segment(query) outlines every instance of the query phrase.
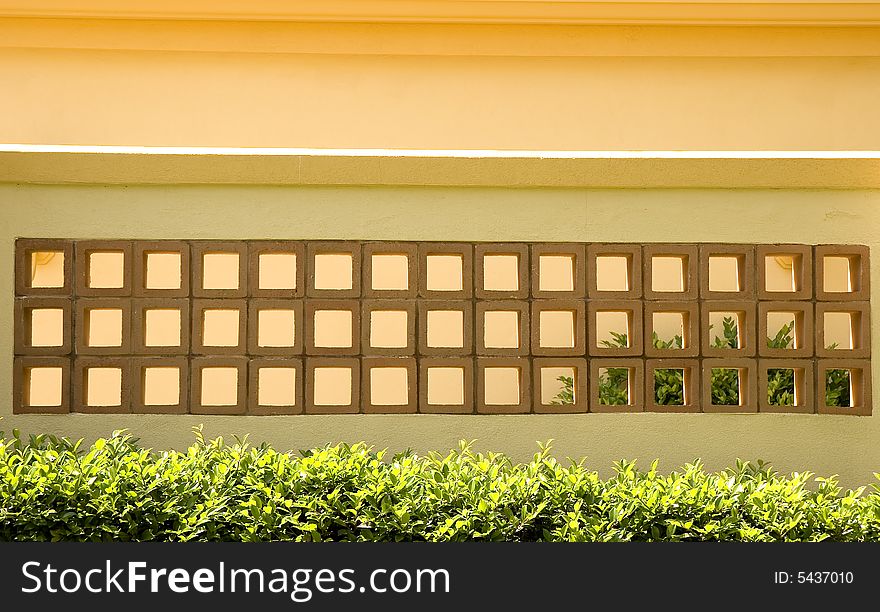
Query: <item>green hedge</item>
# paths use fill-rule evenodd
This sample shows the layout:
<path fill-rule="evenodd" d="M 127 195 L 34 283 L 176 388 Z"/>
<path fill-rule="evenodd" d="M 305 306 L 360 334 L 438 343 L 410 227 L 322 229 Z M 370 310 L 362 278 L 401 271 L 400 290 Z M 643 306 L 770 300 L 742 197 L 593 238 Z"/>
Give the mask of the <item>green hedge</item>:
<path fill-rule="evenodd" d="M 817 478 L 806 472 L 780 477 L 763 464 L 738 463 L 733 469 L 708 474 L 697 462 L 664 476 L 655 467 L 642 472 L 631 463 L 617 463 L 615 476 L 604 480 L 583 465 L 557 462 L 543 446 L 528 464 L 514 464 L 501 455 L 474 453 L 467 445 L 447 454 L 385 456 L 363 445 L 326 447 L 294 455 L 263 447 L 204 440 L 197 430 L 197 442 L 185 452 L 155 452 L 141 448 L 134 439 L 120 432 L 85 449 L 81 444 L 48 436 L 6 438 L 0 434 L 0 540 L 179 540 L 263 541 L 270 540 L 444 541 L 487 540 L 619 541 L 638 540 L 849 541 L 880 540 L 880 490 L 841 491 L 834 479 Z"/>

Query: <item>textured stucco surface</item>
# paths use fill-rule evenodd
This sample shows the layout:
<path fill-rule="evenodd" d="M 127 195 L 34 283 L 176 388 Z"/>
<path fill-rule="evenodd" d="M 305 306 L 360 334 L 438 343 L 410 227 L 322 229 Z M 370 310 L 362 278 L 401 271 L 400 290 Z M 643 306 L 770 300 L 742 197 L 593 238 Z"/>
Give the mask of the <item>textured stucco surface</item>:
<path fill-rule="evenodd" d="M 0 189 L 0 297 L 0 392 L 0 429 L 55 433 L 90 440 L 127 427 L 149 447 L 183 447 L 192 441 L 191 427 L 203 422 L 207 436 L 249 434 L 251 441 L 268 441 L 282 448 L 300 449 L 329 442 L 362 440 L 388 449 L 448 449 L 462 439 L 476 439 L 478 449 L 503 451 L 524 460 L 536 450 L 536 441 L 553 438 L 556 455 L 583 458 L 607 474 L 614 459 L 637 458 L 644 464 L 657 457 L 666 470 L 698 457 L 718 469 L 739 458 L 764 458 L 785 471 L 809 469 L 824 474 L 839 473 L 846 485 L 868 484 L 880 465 L 880 415 L 866 418 L 807 415 L 621 414 L 490 416 L 460 415 L 361 415 L 249 417 L 130 415 L 11 415 L 11 401 L 14 238 L 21 236 L 84 238 L 180 238 L 243 239 L 276 238 L 315 239 L 655 242 L 659 241 L 865 243 L 876 253 L 880 223 L 880 191 L 708 190 L 620 190 L 387 187 L 203 186 L 66 186 L 1 184 Z M 877 355 L 880 316 L 874 315 L 873 350 Z M 875 261 L 872 283 L 875 305 L 880 279 Z M 877 381 L 880 370 L 875 362 L 873 374 Z"/>

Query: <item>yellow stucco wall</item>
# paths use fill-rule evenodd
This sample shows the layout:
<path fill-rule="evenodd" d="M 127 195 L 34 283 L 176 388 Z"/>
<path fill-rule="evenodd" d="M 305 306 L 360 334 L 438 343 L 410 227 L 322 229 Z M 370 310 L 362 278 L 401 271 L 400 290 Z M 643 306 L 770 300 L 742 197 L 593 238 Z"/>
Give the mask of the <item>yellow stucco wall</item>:
<path fill-rule="evenodd" d="M 450 448 L 461 439 L 478 439 L 478 448 L 504 451 L 521 460 L 536 450 L 535 441 L 554 438 L 557 456 L 588 457 L 590 464 L 607 472 L 613 459 L 637 458 L 645 462 L 659 456 L 665 469 L 701 456 L 712 469 L 731 464 L 737 457 L 769 459 L 781 470 L 812 469 L 824 474 L 839 473 L 848 485 L 869 483 L 880 462 L 880 416 L 862 418 L 809 415 L 621 414 L 489 416 L 465 415 L 370 415 L 243 417 L 115 415 L 11 416 L 13 248 L 16 236 L 87 238 L 248 238 L 452 240 L 668 241 L 747 242 L 855 242 L 869 244 L 875 252 L 880 244 L 880 190 L 533 189 L 418 187 L 25 185 L 1 184 L 0 191 L 0 343 L 0 388 L 5 390 L 0 401 L 0 429 L 54 433 L 90 439 L 126 427 L 152 447 L 182 447 L 192 441 L 190 427 L 203 422 L 208 436 L 250 433 L 252 441 L 267 440 L 283 448 L 304 448 L 332 441 L 365 441 L 395 450 L 411 447 L 419 451 Z M 880 269 L 873 267 L 873 303 L 879 303 Z M 880 339 L 880 316 L 873 316 L 874 355 Z M 875 361 L 873 376 L 878 381 L 880 366 Z"/>

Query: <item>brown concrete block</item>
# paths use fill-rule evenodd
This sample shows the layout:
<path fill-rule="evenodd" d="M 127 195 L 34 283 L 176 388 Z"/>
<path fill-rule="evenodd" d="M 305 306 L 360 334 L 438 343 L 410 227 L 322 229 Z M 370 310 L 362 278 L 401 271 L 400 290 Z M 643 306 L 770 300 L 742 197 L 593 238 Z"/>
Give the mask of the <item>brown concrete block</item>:
<path fill-rule="evenodd" d="M 752 358 L 726 358 L 724 359 L 703 359 L 702 364 L 702 404 L 703 412 L 712 413 L 754 413 L 758 411 L 758 390 L 757 361 Z M 717 405 L 712 403 L 712 385 L 713 369 L 734 369 L 739 370 L 739 405 Z"/>
<path fill-rule="evenodd" d="M 71 402 L 71 359 L 67 357 L 26 356 L 14 358 L 13 386 L 13 399 L 12 410 L 13 414 L 65 414 L 70 412 Z M 28 398 L 29 392 L 30 370 L 39 368 L 60 368 L 60 401 L 58 405 L 50 406 L 31 405 Z"/>
<path fill-rule="evenodd" d="M 73 394 L 72 412 L 95 414 L 118 414 L 131 412 L 131 357 L 78 357 L 74 361 L 74 369 L 72 382 Z M 89 370 L 99 370 L 104 368 L 120 370 L 119 405 L 89 405 Z"/>
<path fill-rule="evenodd" d="M 70 355 L 72 348 L 73 327 L 72 320 L 72 299 L 63 297 L 26 297 L 14 299 L 14 351 L 16 355 L 53 355 L 57 356 Z M 60 323 L 61 341 L 60 346 L 32 346 L 32 319 L 33 311 L 42 309 L 61 310 L 62 314 Z"/>
<path fill-rule="evenodd" d="M 664 359 L 647 359 L 645 365 L 645 410 L 649 412 L 701 412 L 701 404 L 699 360 L 695 359 L 687 359 L 668 358 Z M 684 397 L 685 405 L 662 405 L 656 403 L 655 390 L 655 370 L 674 369 L 683 370 Z"/>
<path fill-rule="evenodd" d="M 606 300 L 615 299 L 638 299 L 642 297 L 643 293 L 642 281 L 643 277 L 642 256 L 642 247 L 638 244 L 595 243 L 587 245 L 587 268 L 586 279 L 589 298 Z M 597 260 L 600 257 L 626 257 L 628 272 L 627 276 L 628 290 L 598 290 L 599 277 Z"/>
<path fill-rule="evenodd" d="M 589 337 L 588 352 L 592 357 L 628 357 L 641 356 L 644 350 L 643 302 L 636 300 L 591 300 L 588 304 L 588 317 L 587 328 Z M 628 327 L 626 331 L 629 347 L 613 348 L 599 346 L 597 319 L 600 312 L 626 312 L 628 317 Z"/>
<path fill-rule="evenodd" d="M 347 242 L 337 241 L 319 242 L 307 242 L 306 295 L 313 298 L 355 298 L 361 296 L 361 242 Z M 350 287 L 337 289 L 325 288 L 321 279 L 321 270 L 316 269 L 316 258 L 327 255 L 348 255 L 351 259 L 351 272 Z M 316 283 L 322 284 L 320 288 Z"/>
<path fill-rule="evenodd" d="M 465 243 L 437 243 L 429 242 L 419 244 L 419 295 L 423 298 L 447 300 L 466 299 L 472 297 L 474 284 L 473 261 L 473 245 Z M 441 290 L 437 289 L 429 289 L 428 282 L 431 271 L 428 259 L 433 256 L 450 257 L 461 257 L 461 284 L 460 289 Z"/>
<path fill-rule="evenodd" d="M 114 297 L 126 297 L 132 295 L 132 279 L 133 253 L 131 241 L 111 240 L 89 240 L 75 242 L 75 284 L 77 296 Z M 90 281 L 91 257 L 92 253 L 109 253 L 122 254 L 123 259 L 121 273 L 122 287 L 92 287 Z"/>
<path fill-rule="evenodd" d="M 587 360 L 582 358 L 568 358 L 533 358 L 532 363 L 533 408 L 535 413 L 584 413 L 588 411 L 589 383 Z M 544 403 L 543 390 L 543 379 L 542 370 L 552 368 L 570 368 L 574 370 L 573 384 L 574 402 L 570 404 L 555 403 Z M 554 398 L 552 401 L 561 401 Z"/>
<path fill-rule="evenodd" d="M 247 375 L 248 359 L 242 356 L 210 356 L 192 358 L 190 379 L 191 383 L 190 400 L 190 413 L 195 414 L 218 415 L 239 415 L 247 413 L 248 383 Z M 235 380 L 234 397 L 231 392 L 227 399 L 213 398 L 209 396 L 203 397 L 203 380 L 206 376 L 205 371 L 213 368 L 235 369 Z M 217 392 L 220 385 L 227 385 L 231 388 L 222 390 L 231 390 L 233 377 L 224 377 L 222 382 L 208 378 L 205 382 L 205 389 L 213 393 Z"/>
<path fill-rule="evenodd" d="M 188 412 L 190 391 L 189 378 L 189 359 L 183 355 L 176 357 L 143 357 L 131 359 L 131 412 L 136 413 L 161 414 L 184 414 Z M 147 403 L 148 398 L 146 394 L 147 388 L 147 370 L 153 368 L 176 368 L 178 372 L 179 393 L 177 404 L 167 404 Z"/>
<path fill-rule="evenodd" d="M 847 359 L 819 359 L 816 363 L 817 376 L 816 387 L 817 404 L 819 414 L 871 416 L 872 410 L 871 364 L 869 360 Z M 830 406 L 826 404 L 826 375 L 828 370 L 845 369 L 850 371 L 851 382 L 850 386 L 852 402 L 852 407 Z"/>
<path fill-rule="evenodd" d="M 743 244 L 702 244 L 699 248 L 700 258 L 699 262 L 700 296 L 704 299 L 715 299 L 728 301 L 735 300 L 755 300 L 755 246 Z M 710 261 L 711 257 L 729 257 L 736 258 L 737 262 L 738 291 L 714 291 L 710 289 Z"/>
<path fill-rule="evenodd" d="M 333 414 L 356 413 L 360 412 L 361 397 L 360 390 L 360 375 L 361 365 L 359 359 L 352 357 L 311 357 L 306 360 L 306 387 L 305 410 L 306 414 Z M 316 371 L 323 371 L 327 369 L 346 369 L 350 371 L 350 400 L 347 404 L 325 403 L 315 396 L 317 387 L 316 380 Z M 338 386 L 334 380 L 329 380 L 327 384 Z M 321 372 L 317 372 L 319 377 Z"/>
<path fill-rule="evenodd" d="M 304 304 L 305 355 L 345 356 L 356 355 L 360 353 L 361 321 L 360 312 L 361 304 L 359 300 L 328 300 L 307 299 Z M 338 311 L 350 313 L 351 321 L 350 346 L 345 347 L 325 346 L 317 346 L 315 342 L 321 342 L 326 329 L 317 329 L 316 320 L 316 313 L 324 311 Z"/>
<path fill-rule="evenodd" d="M 871 337 L 870 302 L 818 302 L 815 306 L 815 327 L 816 337 L 815 352 L 816 356 L 824 358 L 844 358 L 851 359 L 870 358 L 871 352 Z M 853 348 L 849 349 L 843 348 L 835 349 L 827 348 L 833 343 L 833 339 L 825 339 L 825 317 L 826 313 L 844 313 L 849 314 L 851 323 Z"/>
<path fill-rule="evenodd" d="M 190 300 L 181 298 L 135 298 L 133 302 L 132 329 L 132 352 L 136 354 L 153 355 L 187 355 L 190 351 L 191 323 L 190 312 Z M 178 310 L 180 314 L 180 336 L 179 345 L 147 346 L 147 327 L 148 311 Z"/>
<path fill-rule="evenodd" d="M 197 241 L 191 243 L 192 257 L 192 295 L 197 298 L 224 299 L 246 298 L 248 291 L 248 246 L 246 242 L 226 241 Z M 206 276 L 205 256 L 220 255 L 238 255 L 237 268 L 237 287 L 223 288 L 206 288 L 205 283 L 210 281 L 210 274 Z"/>
<path fill-rule="evenodd" d="M 300 414 L 304 413 L 304 398 L 303 389 L 305 376 L 302 359 L 292 358 L 265 357 L 250 360 L 248 366 L 248 414 L 255 415 L 279 415 Z M 294 370 L 293 379 L 293 404 L 286 404 L 287 398 L 269 398 L 261 397 L 260 381 L 262 369 L 277 369 Z"/>
<path fill-rule="evenodd" d="M 477 389 L 476 404 L 478 413 L 489 414 L 502 414 L 525 413 L 531 412 L 532 395 L 530 385 L 530 360 L 522 358 L 477 357 Z M 493 369 L 517 369 L 519 376 L 518 403 L 489 403 L 492 392 L 493 382 L 487 379 Z"/>
<path fill-rule="evenodd" d="M 303 301 L 298 299 L 250 299 L 248 303 L 248 328 L 247 341 L 248 353 L 252 355 L 279 356 L 300 355 L 303 351 L 305 331 L 306 328 Z M 293 337 L 291 346 L 280 346 L 260 345 L 260 311 L 291 311 L 293 315 Z M 280 339 L 270 344 L 282 344 Z"/>
<path fill-rule="evenodd" d="M 306 263 L 305 246 L 303 242 L 291 241 L 266 241 L 260 240 L 248 242 L 248 270 L 249 296 L 256 298 L 299 298 L 305 295 L 305 273 Z M 293 287 L 288 287 L 270 278 L 261 279 L 260 266 L 260 261 L 262 255 L 291 255 L 295 257 L 295 269 L 293 277 Z"/>
<path fill-rule="evenodd" d="M 857 301 L 870 299 L 870 262 L 869 247 L 862 245 L 822 245 L 814 247 L 815 271 L 815 289 L 816 299 L 820 301 Z M 849 277 L 850 291 L 826 291 L 824 279 L 825 273 L 825 256 L 832 257 L 843 257 L 848 260 L 850 273 Z"/>
<path fill-rule="evenodd" d="M 411 299 L 417 297 L 419 284 L 419 265 L 418 247 L 417 243 L 399 242 L 368 242 L 363 245 L 363 296 L 369 298 L 392 299 Z M 373 288 L 374 282 L 373 276 L 374 272 L 373 257 L 384 255 L 406 256 L 406 264 L 407 280 L 405 289 L 382 288 L 382 282 L 374 283 L 378 286 Z"/>
<path fill-rule="evenodd" d="M 470 357 L 420 357 L 418 361 L 419 369 L 418 391 L 419 395 L 419 412 L 424 413 L 430 413 L 457 414 L 474 412 L 474 359 Z M 461 370 L 462 403 L 429 403 L 429 388 L 431 384 L 431 371 L 436 368 L 445 371 L 446 369 Z M 442 387 L 446 385 L 445 379 L 436 384 Z"/>
<path fill-rule="evenodd" d="M 758 331 L 756 342 L 759 356 L 766 357 L 789 359 L 813 357 L 814 328 L 813 303 L 792 301 L 793 302 L 773 301 L 773 302 L 758 302 L 758 319 L 757 323 Z M 779 330 L 769 331 L 767 317 L 770 312 L 790 312 L 795 314 L 795 325 L 794 329 L 795 337 L 799 343 L 796 348 L 788 349 L 774 349 L 767 346 L 768 336 L 775 336 Z"/>
<path fill-rule="evenodd" d="M 528 243 L 481 243 L 474 246 L 474 293 L 477 298 L 486 300 L 491 299 L 525 299 L 529 297 L 530 272 Z M 516 256 L 516 274 L 504 275 L 511 277 L 504 279 L 505 283 L 509 280 L 511 284 L 505 284 L 504 288 L 486 289 L 486 282 L 490 283 L 496 279 L 487 278 L 486 257 L 499 256 Z"/>
<path fill-rule="evenodd" d="M 807 414 L 816 412 L 814 364 L 812 359 L 759 359 L 758 364 L 758 395 L 759 411 L 763 413 L 796 413 Z M 795 405 L 791 406 L 769 404 L 769 371 L 774 369 L 790 369 L 794 371 Z"/>
<path fill-rule="evenodd" d="M 644 339 L 644 354 L 649 357 L 666 357 L 673 358 L 698 356 L 700 351 L 700 321 L 698 304 L 696 300 L 689 302 L 684 301 L 680 302 L 665 301 L 653 302 L 645 302 L 644 317 L 645 330 Z M 664 349 L 656 348 L 653 341 L 655 328 L 654 323 L 654 317 L 655 313 L 676 313 L 682 315 L 683 335 L 683 341 L 684 347 L 680 349 Z M 661 338 L 662 341 L 668 338 Z"/>
<path fill-rule="evenodd" d="M 72 296 L 74 292 L 73 272 L 74 266 L 74 253 L 73 242 L 68 240 L 46 239 L 30 239 L 20 238 L 15 241 L 15 289 L 17 295 L 38 296 Z M 63 253 L 62 279 L 63 285 L 59 287 L 33 287 L 32 253 L 44 252 Z"/>
<path fill-rule="evenodd" d="M 525 356 L 529 354 L 530 339 L 529 322 L 529 303 L 524 300 L 499 300 L 495 301 L 477 301 L 475 307 L 475 324 L 476 330 L 474 336 L 477 354 L 485 356 Z M 486 346 L 487 334 L 486 318 L 488 313 L 501 312 L 516 313 L 517 317 L 516 330 L 516 347 L 508 346 Z M 495 331 L 495 322 L 489 326 L 490 337 Z"/>
<path fill-rule="evenodd" d="M 531 353 L 536 356 L 559 357 L 584 356 L 586 352 L 586 309 L 584 300 L 533 300 L 531 304 Z M 542 313 L 551 311 L 568 312 L 573 313 L 573 346 L 541 346 L 541 329 Z M 548 344 L 546 338 L 544 343 Z"/>
<path fill-rule="evenodd" d="M 700 333 L 702 356 L 707 357 L 727 358 L 742 357 L 752 357 L 756 355 L 757 335 L 755 301 L 741 300 L 734 301 L 701 301 Z M 736 313 L 738 317 L 738 324 L 740 348 L 718 348 L 712 346 L 716 334 L 723 335 L 723 329 L 716 329 L 710 330 L 711 320 L 711 313 Z"/>
<path fill-rule="evenodd" d="M 132 353 L 131 324 L 132 316 L 132 300 L 128 298 L 84 298 L 75 300 L 74 326 L 75 336 L 74 344 L 77 355 L 98 355 L 102 356 L 117 355 L 128 355 Z M 89 346 L 90 322 L 91 316 L 101 316 L 99 315 L 89 315 L 90 311 L 102 311 L 105 310 L 121 310 L 121 344 L 117 346 Z"/>
<path fill-rule="evenodd" d="M 180 241 L 134 241 L 133 246 L 133 283 L 132 292 L 135 297 L 189 297 L 191 272 L 190 265 L 190 248 L 188 243 Z M 163 288 L 147 287 L 149 276 L 147 267 L 150 255 L 175 255 L 179 257 L 180 275 L 180 287 Z"/>
<path fill-rule="evenodd" d="M 472 355 L 474 351 L 474 307 L 472 301 L 458 300 L 419 300 L 418 305 L 418 322 L 417 326 L 418 338 L 418 351 L 420 355 L 429 356 L 451 356 Z M 436 343 L 435 339 L 429 337 L 429 329 L 430 313 L 436 311 L 458 311 L 462 313 L 462 347 L 429 345 L 429 339 Z"/>
<path fill-rule="evenodd" d="M 698 261 L 698 249 L 696 244 L 650 244 L 643 247 L 643 255 L 644 266 L 643 293 L 646 300 L 670 300 L 674 301 L 687 300 L 696 300 L 699 294 Z M 681 267 L 683 291 L 660 291 L 654 289 L 652 280 L 655 257 L 679 257 L 683 260 Z"/>
<path fill-rule="evenodd" d="M 540 243 L 531 245 L 531 294 L 533 298 L 549 299 L 584 298 L 586 294 L 586 276 L 587 262 L 585 245 L 577 243 Z M 562 289 L 541 289 L 541 258 L 554 257 L 570 258 L 572 267 L 571 282 L 572 290 Z"/>
<path fill-rule="evenodd" d="M 416 358 L 412 357 L 365 357 L 361 360 L 362 366 L 361 402 L 364 413 L 416 413 L 418 409 L 418 379 Z M 406 370 L 406 387 L 402 399 L 406 399 L 405 403 L 384 404 L 380 402 L 373 404 L 372 373 L 373 369 L 382 369 L 385 368 L 398 368 Z"/>
<path fill-rule="evenodd" d="M 416 330 L 417 310 L 417 304 L 415 300 L 376 300 L 362 300 L 361 321 L 361 351 L 363 355 L 382 356 L 408 356 L 415 355 L 418 339 Z M 382 332 L 388 330 L 383 330 L 382 321 L 377 321 L 377 329 L 376 346 L 373 345 L 372 332 L 372 320 L 373 312 L 379 312 L 378 318 L 384 312 L 404 312 L 406 317 L 405 327 L 398 334 L 396 328 L 393 337 L 384 337 Z M 398 336 L 405 340 L 406 346 L 386 346 L 390 344 L 401 344 L 396 341 Z"/>
<path fill-rule="evenodd" d="M 759 300 L 808 300 L 813 298 L 813 291 L 812 274 L 813 270 L 812 255 L 812 247 L 808 245 L 796 244 L 783 244 L 781 245 L 758 245 L 756 251 L 756 284 L 757 296 Z M 766 257 L 794 256 L 794 267 L 795 291 L 768 291 L 766 283 Z"/>
<path fill-rule="evenodd" d="M 645 410 L 644 396 L 645 386 L 645 362 L 641 359 L 627 359 L 591 358 L 590 363 L 590 412 L 597 413 L 641 412 Z M 602 404 L 600 394 L 601 373 L 602 369 L 616 369 L 616 368 L 629 370 L 628 388 L 629 404 L 622 405 Z"/>
<path fill-rule="evenodd" d="M 245 355 L 247 345 L 247 301 L 242 299 L 194 299 L 192 303 L 192 325 L 191 353 L 198 355 Z M 216 346 L 205 343 L 205 333 L 206 311 L 237 311 L 238 315 L 237 326 L 237 343 L 233 345 L 226 345 Z M 233 339 L 232 330 L 228 329 L 229 338 Z M 211 328 L 207 332 L 211 334 Z"/>

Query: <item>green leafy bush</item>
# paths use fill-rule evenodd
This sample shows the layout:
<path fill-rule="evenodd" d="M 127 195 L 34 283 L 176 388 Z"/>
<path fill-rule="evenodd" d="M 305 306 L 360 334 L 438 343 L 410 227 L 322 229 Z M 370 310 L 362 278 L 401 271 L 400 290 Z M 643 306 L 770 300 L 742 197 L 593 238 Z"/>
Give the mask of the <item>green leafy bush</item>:
<path fill-rule="evenodd" d="M 781 477 L 764 464 L 737 463 L 734 468 L 708 474 L 698 462 L 666 475 L 659 474 L 655 463 L 645 472 L 626 462 L 616 463 L 616 475 L 605 480 L 581 464 L 560 464 L 544 446 L 528 464 L 514 464 L 501 455 L 475 453 L 464 443 L 458 451 L 421 457 L 408 452 L 391 458 L 362 445 L 329 446 L 295 455 L 241 442 L 228 445 L 221 440 L 205 441 L 197 431 L 197 442 L 185 452 L 151 452 L 120 432 L 89 447 L 51 436 L 0 438 L 0 540 L 151 541 L 463 541 L 468 540 L 543 541 L 876 541 L 880 540 L 880 489 L 842 492 L 834 479 L 815 478 L 808 471 Z"/>

